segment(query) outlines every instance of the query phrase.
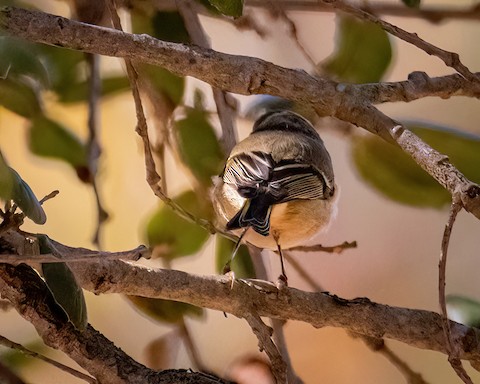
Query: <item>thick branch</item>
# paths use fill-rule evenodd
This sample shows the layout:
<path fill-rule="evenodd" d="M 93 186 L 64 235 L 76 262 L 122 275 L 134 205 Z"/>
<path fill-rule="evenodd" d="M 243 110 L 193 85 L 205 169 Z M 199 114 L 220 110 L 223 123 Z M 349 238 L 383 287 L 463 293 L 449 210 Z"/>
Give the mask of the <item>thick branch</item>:
<path fill-rule="evenodd" d="M 225 381 L 202 374 L 188 371 L 174 370 L 158 372 L 141 365 L 115 346 L 99 332 L 89 325 L 84 331 L 77 330 L 68 320 L 62 309 L 56 303 L 46 285 L 36 272 L 25 264 L 14 266 L 6 264 L 0 264 L 0 292 L 3 298 L 9 300 L 23 317 L 34 325 L 37 331 L 47 345 L 63 351 L 102 383 L 122 384 L 141 383 L 151 384 L 156 383 L 201 383 L 205 384 L 220 383 Z"/>
<path fill-rule="evenodd" d="M 242 94 L 270 94 L 312 105 L 318 114 L 333 116 L 365 128 L 390 142 L 394 141 L 413 157 L 415 161 L 452 194 L 457 191 L 462 191 L 461 199 L 465 209 L 480 219 L 480 187 L 472 183 L 449 162 L 447 157 L 440 154 L 402 127 L 401 133 L 397 128 L 399 124 L 382 113 L 356 94 L 347 91 L 349 86 L 321 78 L 312 77 L 303 71 L 284 68 L 256 58 L 230 55 L 194 46 L 189 46 L 161 41 L 146 35 L 134 35 L 106 28 L 80 23 L 61 17 L 35 11 L 7 7 L 0 10 L 0 26 L 11 34 L 35 42 L 50 44 L 99 54 L 126 58 L 161 66 L 178 75 L 195 77 L 225 91 Z M 426 154 L 436 152 L 435 165 Z M 478 88 L 475 84 L 471 84 L 473 92 Z M 473 76 L 480 81 L 478 74 Z M 422 151 L 415 151 L 421 147 Z"/>
<path fill-rule="evenodd" d="M 81 262 L 69 264 L 81 285 L 86 289 L 97 294 L 108 293 L 117 293 L 175 300 L 185 302 L 202 307 L 229 313 L 241 318 L 247 317 L 252 306 L 259 316 L 289 320 L 303 321 L 317 327 L 333 326 L 376 338 L 391 338 L 415 347 L 443 352 L 447 352 L 442 325 L 442 318 L 439 314 L 426 311 L 392 307 L 371 302 L 367 299 L 344 300 L 326 293 L 305 292 L 292 288 L 285 288 L 280 291 L 271 283 L 263 281 L 236 281 L 231 290 L 231 280 L 223 276 L 202 276 L 189 274 L 181 271 L 145 268 L 129 262 L 113 261 Z M 477 330 L 454 322 L 450 322 L 452 338 L 459 347 L 459 357 L 474 362 L 480 362 L 480 336 Z M 0 240 L 9 249 L 21 255 L 28 253 L 24 237 L 16 232 L 10 230 L 1 234 Z M 93 251 L 68 247 L 51 240 L 57 249 L 67 261 L 70 254 L 76 257 L 83 252 L 91 254 Z"/>
<path fill-rule="evenodd" d="M 284 68 L 257 58 L 230 55 L 203 48 L 161 41 L 146 35 L 134 35 L 106 28 L 76 22 L 65 18 L 34 11 L 5 7 L 0 14 L 0 25 L 10 34 L 31 41 L 110 56 L 126 58 L 161 66 L 178 75 L 196 77 L 222 90 L 244 95 L 259 94 L 269 94 L 313 105 L 320 115 L 334 116 L 365 128 L 387 140 L 391 140 L 383 116 L 376 110 L 359 103 L 358 94 L 353 95 L 345 91 L 345 86 L 324 78 L 312 77 L 303 71 Z M 389 96 L 392 92 L 392 87 L 387 87 Z M 470 83 L 471 92 L 476 92 Z"/>

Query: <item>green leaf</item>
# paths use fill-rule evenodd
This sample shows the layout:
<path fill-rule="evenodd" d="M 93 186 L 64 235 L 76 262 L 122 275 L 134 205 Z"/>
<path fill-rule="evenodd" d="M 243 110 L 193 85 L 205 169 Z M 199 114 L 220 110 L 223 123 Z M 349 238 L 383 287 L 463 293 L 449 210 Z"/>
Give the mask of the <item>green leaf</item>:
<path fill-rule="evenodd" d="M 20 176 L 16 171 L 10 168 L 13 176 L 13 188 L 12 195 L 11 199 L 15 202 L 25 215 L 33 221 L 38 224 L 44 224 L 46 221 L 46 215 L 41 205 L 32 190 L 29 186 Z"/>
<path fill-rule="evenodd" d="M 221 13 L 225 15 L 234 17 L 238 17 L 242 16 L 243 11 L 243 7 L 244 1 L 242 0 L 208 0 L 210 4 L 216 8 Z"/>
<path fill-rule="evenodd" d="M 71 103 L 82 102 L 87 100 L 89 92 L 89 81 L 81 81 L 66 88 L 59 93 L 59 101 L 63 103 Z M 130 89 L 130 85 L 127 77 L 123 76 L 111 76 L 113 77 L 108 77 L 101 80 L 101 95 L 102 97 L 116 94 Z"/>
<path fill-rule="evenodd" d="M 422 0 L 402 0 L 403 3 L 407 6 L 413 8 L 419 8 L 421 1 Z"/>
<path fill-rule="evenodd" d="M 155 66 L 146 64 L 142 64 L 139 68 L 142 75 L 148 78 L 150 85 L 168 99 L 173 106 L 172 110 L 181 103 L 183 97 L 185 85 L 185 78 L 177 76 L 165 69 Z"/>
<path fill-rule="evenodd" d="M 188 109 L 186 117 L 180 120 L 175 121 L 175 126 L 178 139 L 179 149 L 180 154 L 184 162 L 196 178 L 205 186 L 210 186 L 212 176 L 217 175 L 221 172 L 223 166 L 224 156 L 212 125 L 209 123 L 207 114 L 204 111 L 196 109 Z"/>
<path fill-rule="evenodd" d="M 357 137 L 352 142 L 352 152 L 354 163 L 361 177 L 369 184 L 384 195 L 398 202 L 416 206 L 440 208 L 451 202 L 451 195 L 399 148 L 387 143 L 374 135 L 369 135 Z M 475 135 L 465 133 L 457 130 L 411 123 L 406 126 L 434 148 L 447 155 L 455 166 L 470 179 L 475 182 L 480 182 L 480 170 L 477 165 L 480 161 L 480 137 Z"/>
<path fill-rule="evenodd" d="M 26 216 L 36 223 L 39 224 L 44 224 L 46 221 L 46 215 L 41 205 L 30 187 L 13 168 L 9 167 L 0 150 L 0 199 L 6 201 L 13 200 Z"/>
<path fill-rule="evenodd" d="M 137 296 L 125 296 L 141 313 L 154 320 L 164 323 L 175 324 L 182 320 L 184 316 L 196 317 L 198 318 L 203 316 L 203 309 L 199 307 L 190 304 L 174 301 L 161 299 L 149 298 Z"/>
<path fill-rule="evenodd" d="M 83 81 L 86 70 L 86 57 L 84 53 L 77 51 L 46 45 L 39 45 L 39 53 L 45 65 L 49 78 L 49 88 L 59 95 L 59 99 L 62 100 L 64 94 L 70 94 L 75 91 L 77 83 Z"/>
<path fill-rule="evenodd" d="M 242 244 L 238 250 L 236 255 L 230 266 L 237 278 L 255 278 L 255 272 L 253 263 L 247 247 Z M 216 269 L 218 273 L 222 273 L 225 266 L 230 260 L 235 246 L 235 242 L 221 235 L 216 235 Z"/>
<path fill-rule="evenodd" d="M 153 16 L 151 20 L 152 25 L 153 29 L 153 36 L 157 38 L 165 41 L 169 41 L 177 43 L 190 43 L 191 41 L 190 37 L 184 23 L 182 16 L 176 11 L 168 12 L 156 12 Z"/>
<path fill-rule="evenodd" d="M 336 51 L 322 64 L 322 68 L 328 73 L 336 76 L 342 81 L 358 83 L 363 83 L 378 82 L 382 77 L 388 67 L 391 60 L 392 52 L 388 35 L 382 28 L 375 24 L 363 21 L 347 16 L 340 16 L 339 21 Z"/>
<path fill-rule="evenodd" d="M 168 259 L 190 255 L 198 252 L 208 238 L 208 232 L 197 225 L 182 218 L 168 206 L 161 202 L 160 207 L 149 220 L 146 230 L 148 242 L 150 246 L 159 246 L 161 250 L 161 256 Z M 200 198 L 192 191 L 186 191 L 173 200 L 182 207 L 196 216 L 204 218 L 212 215 L 212 208 L 209 204 L 208 199 Z"/>
<path fill-rule="evenodd" d="M 8 78 L 6 79 L 0 79 L 0 104 L 11 111 L 25 118 L 31 118 L 41 112 L 41 106 L 37 94 L 31 86 L 27 85 L 20 81 L 14 80 Z"/>
<path fill-rule="evenodd" d="M 191 41 L 183 19 L 178 11 L 157 11 L 152 7 L 147 4 L 142 12 L 132 12 L 132 29 L 133 33 L 145 33 L 161 40 L 179 43 L 190 43 Z"/>
<path fill-rule="evenodd" d="M 13 193 L 15 178 L 10 167 L 7 164 L 0 150 L 0 199 L 7 201 L 11 200 L 13 197 Z"/>
<path fill-rule="evenodd" d="M 86 328 L 88 322 L 86 305 L 82 289 L 78 284 L 72 272 L 65 263 L 42 263 L 42 273 L 46 282 L 56 301 L 64 310 L 68 316 L 69 319 L 77 329 L 82 330 Z"/>
<path fill-rule="evenodd" d="M 0 62 L 0 74 L 2 77 L 13 78 L 17 79 L 21 76 L 26 76 L 36 80 L 45 87 L 48 87 L 49 81 L 48 73 L 43 63 L 39 58 L 39 51 L 38 46 L 15 38 L 4 36 L 0 36 L 0 56 L 2 59 Z"/>
<path fill-rule="evenodd" d="M 446 301 L 449 318 L 461 323 L 467 325 L 474 327 L 480 327 L 480 302 L 471 298 L 465 296 L 459 295 L 447 295 Z"/>
<path fill-rule="evenodd" d="M 18 369 L 23 368 L 37 360 L 16 349 L 6 349 L 4 352 L 0 353 L 0 361 L 7 366 L 14 369 Z M 35 352 L 40 354 L 44 353 L 46 349 L 46 345 L 42 342 L 38 340 L 22 345 L 27 349 Z"/>
<path fill-rule="evenodd" d="M 62 125 L 44 116 L 38 116 L 32 120 L 29 130 L 29 138 L 28 136 L 30 150 L 35 154 L 39 156 L 53 158 L 65 161 L 77 169 L 87 166 L 87 153 L 86 146 L 72 132 Z"/>
<path fill-rule="evenodd" d="M 77 329 L 84 330 L 88 324 L 86 303 L 82 289 L 77 282 L 73 273 L 65 263 L 42 263 L 41 266 L 43 277 L 56 302 L 65 312 L 70 320 Z M 37 236 L 41 254 L 51 253 L 61 258 L 61 256 L 51 244 L 47 236 L 43 235 Z"/>

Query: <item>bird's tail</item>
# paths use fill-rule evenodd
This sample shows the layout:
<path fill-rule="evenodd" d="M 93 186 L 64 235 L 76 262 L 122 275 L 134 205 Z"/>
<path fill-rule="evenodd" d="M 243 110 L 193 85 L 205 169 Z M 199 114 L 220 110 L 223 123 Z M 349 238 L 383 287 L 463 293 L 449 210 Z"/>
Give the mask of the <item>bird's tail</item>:
<path fill-rule="evenodd" d="M 258 233 L 264 236 L 268 236 L 270 228 L 270 218 L 272 207 L 271 203 L 263 196 L 258 196 L 254 198 L 246 200 L 243 206 L 231 220 L 226 225 L 227 230 L 231 230 L 246 227 L 251 227 Z"/>

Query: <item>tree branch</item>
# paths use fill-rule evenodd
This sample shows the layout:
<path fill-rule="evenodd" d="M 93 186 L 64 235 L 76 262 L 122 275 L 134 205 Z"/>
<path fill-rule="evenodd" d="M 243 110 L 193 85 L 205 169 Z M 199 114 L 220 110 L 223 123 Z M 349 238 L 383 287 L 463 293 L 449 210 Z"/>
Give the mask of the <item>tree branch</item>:
<path fill-rule="evenodd" d="M 457 191 L 461 191 L 461 198 L 464 209 L 480 218 L 480 187 L 470 181 L 448 161 L 447 157 L 437 152 L 412 133 L 362 99 L 346 92 L 347 86 L 327 79 L 309 76 L 305 71 L 284 68 L 257 58 L 230 55 L 195 46 L 189 46 L 161 41 L 146 35 L 135 35 L 106 28 L 86 24 L 41 12 L 9 7 L 5 7 L 0 12 L 0 25 L 7 33 L 35 42 L 60 46 L 104 55 L 120 57 L 161 66 L 178 75 L 185 76 L 193 76 L 225 91 L 248 95 L 255 94 L 269 94 L 312 105 L 316 112 L 322 116 L 329 115 L 362 127 L 390 142 L 396 142 L 425 170 L 452 194 Z M 199 223 L 212 232 L 214 230 L 209 223 Z M 163 200 L 172 206 L 172 201 L 163 195 Z M 476 94 L 478 87 L 474 84 L 470 84 Z M 480 76 L 473 75 L 479 82 Z"/>
<path fill-rule="evenodd" d="M 468 80 L 474 83 L 477 88 L 480 88 L 480 80 L 461 62 L 458 54 L 444 50 L 420 38 L 416 33 L 412 33 L 402 29 L 377 17 L 369 12 L 353 6 L 341 0 L 322 0 L 322 2 L 344 12 L 363 20 L 369 21 L 378 25 L 387 32 L 413 45 L 426 52 L 427 54 L 435 56 L 442 60 L 448 66 L 453 68 Z"/>
<path fill-rule="evenodd" d="M 363 10 L 378 15 L 395 16 L 413 18 L 422 18 L 435 23 L 448 19 L 476 20 L 480 20 L 480 8 L 477 4 L 470 7 L 459 9 L 455 7 L 422 7 L 419 9 L 410 8 L 400 3 L 391 3 L 379 1 L 370 1 L 362 6 L 361 2 L 358 7 Z M 276 0 L 276 3 L 287 11 L 308 11 L 331 12 L 332 8 L 326 4 L 315 0 Z M 261 7 L 266 7 L 265 0 L 247 0 L 246 6 Z M 167 7 L 168 1 L 161 0 L 162 7 Z"/>
<path fill-rule="evenodd" d="M 0 264 L 0 289 L 1 295 L 12 303 L 19 314 L 35 326 L 37 331 L 47 345 L 63 351 L 102 383 L 111 384 L 119 384 L 144 383 L 148 384 L 173 383 L 194 383 L 210 384 L 227 382 L 199 373 L 182 370 L 171 370 L 158 372 L 150 369 L 137 362 L 118 348 L 90 325 L 82 332 L 76 329 L 56 302 L 40 276 L 32 269 L 26 265 L 12 266 L 8 264 Z"/>
<path fill-rule="evenodd" d="M 273 283 L 259 280 L 235 280 L 232 289 L 230 279 L 224 276 L 203 276 L 190 274 L 181 271 L 146 268 L 130 262 L 104 260 L 100 261 L 79 263 L 68 263 L 82 287 L 96 294 L 118 293 L 186 302 L 197 306 L 230 313 L 240 318 L 247 316 L 252 306 L 259 316 L 288 320 L 294 320 L 306 322 L 318 328 L 327 326 L 340 327 L 350 331 L 377 338 L 388 338 L 400 341 L 414 347 L 448 353 L 442 326 L 442 316 L 433 312 L 395 307 L 374 303 L 366 299 L 344 300 L 328 293 L 306 292 L 292 288 L 286 288 L 279 291 Z M 451 333 L 459 349 L 459 358 L 476 363 L 480 363 L 480 335 L 478 330 L 455 322 L 449 321 Z M 28 254 L 28 246 L 23 235 L 13 230 L 8 230 L 0 235 L 1 242 L 20 255 Z M 84 249 L 71 248 L 51 240 L 57 250 L 67 261 L 69 256 L 95 252 Z M 68 328 L 75 334 L 75 330 Z"/>
<path fill-rule="evenodd" d="M 98 383 L 96 379 L 89 376 L 72 368 L 47 357 L 36 352 L 30 350 L 24 347 L 20 344 L 14 342 L 10 340 L 3 336 L 0 336 L 0 344 L 6 347 L 14 349 L 26 355 L 43 361 L 57 368 L 83 380 L 91 384 L 96 384 Z"/>

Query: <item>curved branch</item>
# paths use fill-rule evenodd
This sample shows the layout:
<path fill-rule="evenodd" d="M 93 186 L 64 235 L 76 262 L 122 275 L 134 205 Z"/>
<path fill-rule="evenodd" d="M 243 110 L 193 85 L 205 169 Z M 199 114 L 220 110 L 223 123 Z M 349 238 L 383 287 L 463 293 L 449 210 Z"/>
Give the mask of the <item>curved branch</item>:
<path fill-rule="evenodd" d="M 480 81 L 477 76 L 470 71 L 460 60 L 459 56 L 457 53 L 444 50 L 420 38 L 416 33 L 412 33 L 405 30 L 385 21 L 366 11 L 351 5 L 341 0 L 322 0 L 322 2 L 351 15 L 363 20 L 369 21 L 378 25 L 387 32 L 413 45 L 427 53 L 427 54 L 435 56 L 442 60 L 446 65 L 454 69 L 468 80 L 475 84 L 476 88 L 480 89 Z"/>
<path fill-rule="evenodd" d="M 119 261 L 98 263 L 76 263 L 72 268 L 84 288 L 97 294 L 108 293 L 120 293 L 181 301 L 202 307 L 230 313 L 238 317 L 244 317 L 247 309 L 245 302 L 253 302 L 259 315 L 266 317 L 307 322 L 317 328 L 327 326 L 340 327 L 358 333 L 378 338 L 388 338 L 400 341 L 412 346 L 446 353 L 446 347 L 443 335 L 442 319 L 439 314 L 427 311 L 387 306 L 371 302 L 367 299 L 344 300 L 326 293 L 305 292 L 292 288 L 285 288 L 280 291 L 271 283 L 262 281 L 252 282 L 236 280 L 231 290 L 231 280 L 221 276 L 201 276 L 173 270 L 149 269 Z M 451 321 L 450 325 L 453 338 L 461 350 L 460 358 L 480 362 L 479 332 L 473 328 Z"/>
<path fill-rule="evenodd" d="M 4 7 L 0 12 L 0 26 L 10 34 L 34 42 L 49 44 L 93 53 L 130 59 L 161 66 L 178 75 L 185 76 L 193 76 L 225 91 L 241 94 L 270 94 L 312 105 L 318 114 L 322 116 L 329 115 L 362 127 L 390 142 L 396 142 L 405 151 L 425 170 L 452 194 L 460 191 L 463 207 L 480 219 L 480 186 L 471 182 L 449 162 L 447 157 L 439 153 L 398 123 L 382 113 L 367 101 L 349 93 L 347 85 L 321 78 L 311 76 L 303 71 L 284 68 L 257 58 L 230 55 L 195 46 L 189 46 L 161 41 L 147 35 L 136 35 L 78 22 L 41 12 L 9 7 Z M 472 82 L 470 89 L 477 94 L 478 86 Z M 480 82 L 480 76 L 474 75 L 476 82 Z"/>
<path fill-rule="evenodd" d="M 306 292 L 292 288 L 277 289 L 274 284 L 264 281 L 249 281 L 235 280 L 231 289 L 231 278 L 223 276 L 205 276 L 195 275 L 180 271 L 146 268 L 130 262 L 101 260 L 103 261 L 68 263 L 83 288 L 97 294 L 114 293 L 175 300 L 189 303 L 201 307 L 230 313 L 240 318 L 247 317 L 252 307 L 261 316 L 286 320 L 294 320 L 306 322 L 318 328 L 327 326 L 340 327 L 353 332 L 373 337 L 394 339 L 415 347 L 447 353 L 447 348 L 442 326 L 442 316 L 433 312 L 395 307 L 374 303 L 366 299 L 344 300 L 328 293 Z M 480 363 L 480 335 L 478 330 L 455 322 L 449 321 L 452 339 L 459 348 L 459 358 L 469 360 L 474 363 Z M 21 255 L 28 254 L 24 235 L 9 229 L 0 235 L 0 240 L 12 250 Z M 91 254 L 95 252 L 81 248 L 72 248 L 50 240 L 66 261 L 71 254 L 75 257 L 82 253 Z"/>
<path fill-rule="evenodd" d="M 25 264 L 14 266 L 7 264 L 0 264 L 0 289 L 1 295 L 12 303 L 15 308 L 23 317 L 34 325 L 37 331 L 47 345 L 63 351 L 102 383 L 113 384 L 144 383 L 148 384 L 173 383 L 200 383 L 204 384 L 227 383 L 218 378 L 214 378 L 208 375 L 182 370 L 154 371 L 137 362 L 120 349 L 114 346 L 112 342 L 89 325 L 82 331 L 77 330 L 68 320 L 65 314 L 56 302 L 40 276 L 31 268 Z"/>

